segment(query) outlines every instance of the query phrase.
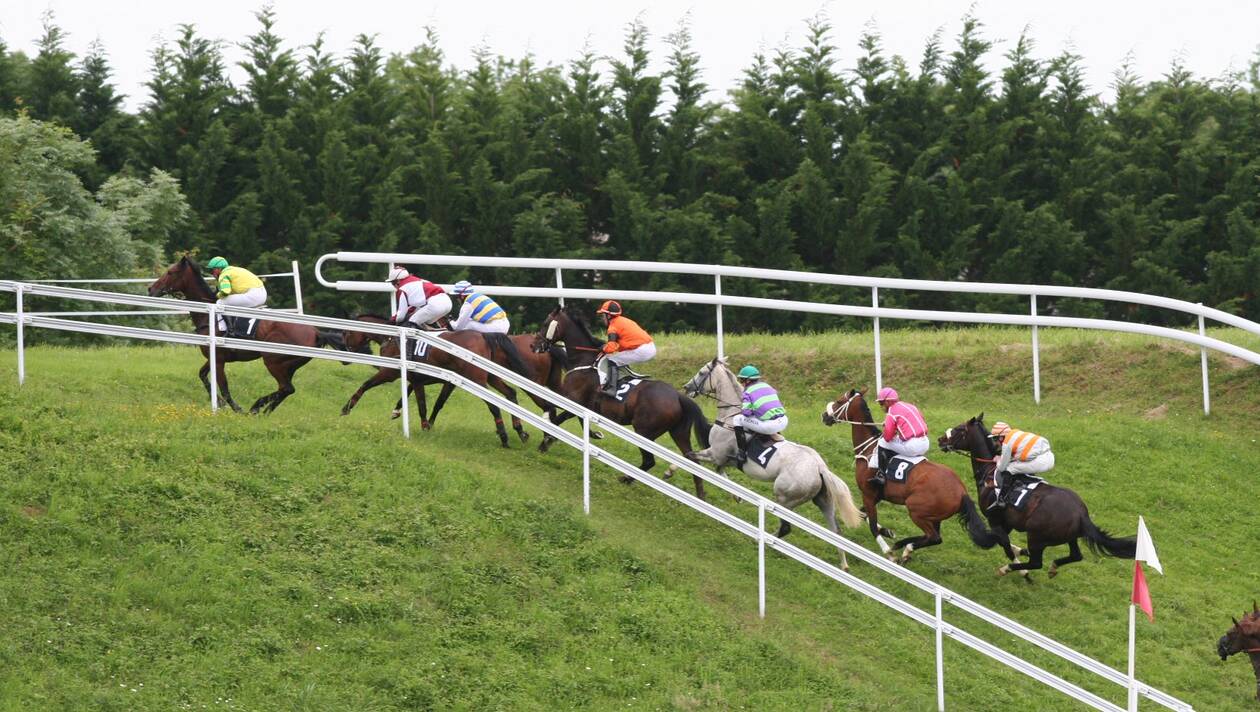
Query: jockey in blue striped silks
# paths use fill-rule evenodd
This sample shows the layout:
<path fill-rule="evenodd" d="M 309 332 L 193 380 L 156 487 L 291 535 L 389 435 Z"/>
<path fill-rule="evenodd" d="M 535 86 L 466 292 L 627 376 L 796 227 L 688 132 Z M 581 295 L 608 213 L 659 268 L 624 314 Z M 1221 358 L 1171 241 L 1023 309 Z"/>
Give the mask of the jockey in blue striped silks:
<path fill-rule="evenodd" d="M 458 315 L 450 327 L 454 330 L 469 330 L 478 332 L 507 334 L 509 330 L 509 320 L 506 313 L 494 300 L 473 290 L 473 286 L 468 281 L 462 280 L 453 285 L 452 291 L 455 296 L 464 299 Z"/>

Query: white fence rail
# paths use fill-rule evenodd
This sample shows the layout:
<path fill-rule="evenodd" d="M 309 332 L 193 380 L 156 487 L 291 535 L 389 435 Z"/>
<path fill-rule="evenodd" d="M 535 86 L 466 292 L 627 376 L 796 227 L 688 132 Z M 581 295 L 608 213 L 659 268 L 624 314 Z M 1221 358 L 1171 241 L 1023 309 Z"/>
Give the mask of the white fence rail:
<path fill-rule="evenodd" d="M 28 312 L 33 315 L 48 316 L 91 316 L 95 317 L 114 316 L 153 316 L 170 315 L 170 310 L 138 310 L 112 311 L 50 311 Z M 291 270 L 287 272 L 262 274 L 256 276 L 264 280 L 291 277 L 295 306 L 290 308 L 277 308 L 276 311 L 304 314 L 304 307 L 300 277 L 299 263 L 295 259 L 291 264 Z M 111 279 L 53 279 L 21 280 L 27 284 L 72 285 L 113 284 L 151 284 L 154 278 L 113 278 Z"/>
<path fill-rule="evenodd" d="M 486 359 L 430 334 L 401 328 L 309 315 L 279 314 L 269 311 L 41 285 L 0 281 L 0 291 L 16 292 L 18 311 L 0 315 L 0 322 L 17 323 L 19 382 L 25 377 L 23 330 L 26 326 L 211 347 L 211 359 L 218 347 L 297 355 L 383 367 L 395 367 L 442 378 L 488 402 L 493 403 L 583 453 L 583 498 L 585 511 L 590 512 L 590 461 L 596 460 L 756 541 L 758 549 L 759 610 L 765 616 L 765 548 L 773 549 L 922 624 L 935 629 L 938 709 L 945 709 L 942 638 L 950 638 L 1094 708 L 1118 712 L 1124 708 L 944 620 L 944 603 L 948 604 L 1117 685 L 1172 710 L 1193 710 L 1190 704 L 1154 688 L 904 568 L 810 520 L 607 419 Z M 583 420 L 581 437 L 460 375 L 425 364 L 377 356 L 194 334 L 30 315 L 21 311 L 24 294 L 166 309 L 172 312 L 225 313 L 333 329 L 354 330 L 396 336 L 403 342 L 417 338 L 472 363 L 516 387 L 552 402 Z M 656 456 L 757 508 L 757 525 L 641 471 L 633 464 L 590 441 L 593 426 L 626 443 L 652 452 Z M 802 531 L 861 560 L 878 570 L 933 596 L 936 611 L 925 611 L 764 530 L 766 513 L 778 516 Z M 408 418 L 403 416 L 403 433 L 409 435 Z M 405 396 L 406 378 L 399 381 Z"/>
<path fill-rule="evenodd" d="M 869 318 L 873 320 L 876 388 L 882 387 L 881 318 L 1031 326 L 1033 389 L 1034 401 L 1041 402 L 1039 326 L 1092 329 L 1136 333 L 1181 341 L 1198 346 L 1201 350 L 1204 413 L 1211 413 L 1206 349 L 1213 349 L 1260 366 L 1260 353 L 1205 335 L 1205 319 L 1260 335 L 1260 324 L 1216 309 L 1175 299 L 1125 291 L 1058 286 L 895 279 L 716 265 L 631 261 L 491 257 L 392 253 L 338 252 L 323 255 L 316 263 L 315 276 L 322 285 L 344 291 L 389 292 L 392 288 L 383 282 L 326 279 L 322 269 L 329 260 L 346 263 L 545 269 L 555 272 L 556 287 L 478 286 L 479 291 L 493 295 L 527 297 L 602 299 L 715 305 L 717 353 L 724 356 L 723 306 L 727 306 Z M 1038 314 L 1037 296 L 1105 300 L 1167 309 L 1198 317 L 1198 333 L 1147 324 L 1100 319 L 1049 316 Z M 1029 297 L 1029 315 L 886 308 L 880 307 L 879 289 L 885 289 L 997 294 Z M 625 290 L 564 288 L 562 273 L 564 269 L 606 272 L 628 271 L 713 276 L 714 292 L 710 294 Z M 787 300 L 730 296 L 722 294 L 723 277 L 866 288 L 871 290 L 871 306 L 839 305 Z"/>

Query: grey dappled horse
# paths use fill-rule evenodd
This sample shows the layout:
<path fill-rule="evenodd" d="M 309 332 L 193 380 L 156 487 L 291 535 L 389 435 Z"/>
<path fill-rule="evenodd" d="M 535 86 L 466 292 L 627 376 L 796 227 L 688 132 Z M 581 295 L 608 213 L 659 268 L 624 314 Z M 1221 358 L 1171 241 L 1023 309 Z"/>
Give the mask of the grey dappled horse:
<path fill-rule="evenodd" d="M 747 475 L 758 480 L 773 483 L 775 498 L 780 505 L 793 509 L 810 499 L 817 505 L 833 532 L 840 533 L 836 517 L 837 511 L 846 527 L 858 527 L 861 522 L 861 515 L 846 484 L 831 472 L 819 454 L 812 448 L 786 440 L 777 444 L 778 451 L 771 459 L 766 469 L 750 458 L 741 469 Z M 713 395 L 717 401 L 718 417 L 710 431 L 710 448 L 693 452 L 697 459 L 714 464 L 719 473 L 725 474 L 724 467 L 735 463 L 737 448 L 735 435 L 726 423 L 741 410 L 741 387 L 724 359 L 715 358 L 703 366 L 683 388 L 692 397 L 702 394 Z M 776 536 L 783 537 L 792 529 L 786 520 L 782 520 Z M 848 566 L 844 551 L 840 550 L 842 568 L 847 570 Z"/>

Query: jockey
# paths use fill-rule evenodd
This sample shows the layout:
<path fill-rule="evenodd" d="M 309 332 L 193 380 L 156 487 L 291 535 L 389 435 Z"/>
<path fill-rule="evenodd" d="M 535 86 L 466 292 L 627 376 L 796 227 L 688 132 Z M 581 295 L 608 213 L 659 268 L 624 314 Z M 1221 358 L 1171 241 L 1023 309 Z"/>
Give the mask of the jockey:
<path fill-rule="evenodd" d="M 884 387 L 878 393 L 877 402 L 886 409 L 886 417 L 882 434 L 879 441 L 878 468 L 875 475 L 867 481 L 877 489 L 877 495 L 881 495 L 886 479 L 886 468 L 894 453 L 909 457 L 923 456 L 928 452 L 930 445 L 927 435 L 928 431 L 925 420 L 918 408 L 912 404 L 900 401 L 897 391 L 890 387 Z"/>
<path fill-rule="evenodd" d="M 602 364 L 598 370 L 601 385 L 608 395 L 616 395 L 619 366 L 645 362 L 656 356 L 656 348 L 650 335 L 635 322 L 623 315 L 621 306 L 617 301 L 607 300 L 601 306 L 596 312 L 604 317 L 608 340 L 603 349 Z"/>
<path fill-rule="evenodd" d="M 734 430 L 738 448 L 736 454 L 737 465 L 741 467 L 745 464 L 747 443 L 745 430 L 764 435 L 772 436 L 782 432 L 788 425 L 788 418 L 776 390 L 761 378 L 759 370 L 751 364 L 742 367 L 737 376 L 743 389 L 741 401 L 743 411 L 734 417 Z"/>
<path fill-rule="evenodd" d="M 440 286 L 410 274 L 406 269 L 395 265 L 391 270 L 387 279 L 396 289 L 397 309 L 389 321 L 393 324 L 409 324 L 420 329 L 428 329 L 429 324 L 449 314 L 452 304 L 450 298 Z"/>
<path fill-rule="evenodd" d="M 996 491 L 995 500 L 986 511 L 998 508 L 1004 508 L 1008 503 L 1005 498 L 1014 487 L 1003 488 L 1006 473 L 1013 475 L 1012 484 L 1017 484 L 1022 478 L 1026 481 L 1042 481 L 1036 475 L 1047 472 L 1054 467 L 1055 457 L 1047 439 L 1029 432 L 1016 430 L 1004 422 L 998 421 L 991 430 L 991 435 L 1002 439 L 1001 453 L 996 464 L 994 482 Z"/>
<path fill-rule="evenodd" d="M 257 308 L 266 305 L 267 293 L 261 279 L 245 268 L 237 266 L 231 266 L 223 256 L 216 256 L 207 263 L 216 281 L 216 303 L 234 306 Z M 229 319 L 221 318 L 219 325 L 223 332 L 227 332 L 229 323 L 234 326 L 236 317 Z"/>
<path fill-rule="evenodd" d="M 453 285 L 452 293 L 463 300 L 458 315 L 451 325 L 452 331 L 469 330 L 478 332 L 507 334 L 509 330 L 509 320 L 505 311 L 489 297 L 476 292 L 468 281 L 462 280 Z"/>

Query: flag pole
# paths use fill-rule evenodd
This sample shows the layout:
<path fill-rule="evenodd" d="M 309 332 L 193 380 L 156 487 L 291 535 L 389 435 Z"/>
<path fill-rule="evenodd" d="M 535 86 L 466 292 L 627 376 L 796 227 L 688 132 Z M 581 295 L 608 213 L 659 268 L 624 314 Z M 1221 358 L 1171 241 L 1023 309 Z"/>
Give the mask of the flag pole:
<path fill-rule="evenodd" d="M 1137 712 L 1138 699 L 1135 674 L 1135 615 L 1136 605 L 1131 602 L 1129 609 L 1128 656 L 1128 712 Z"/>

